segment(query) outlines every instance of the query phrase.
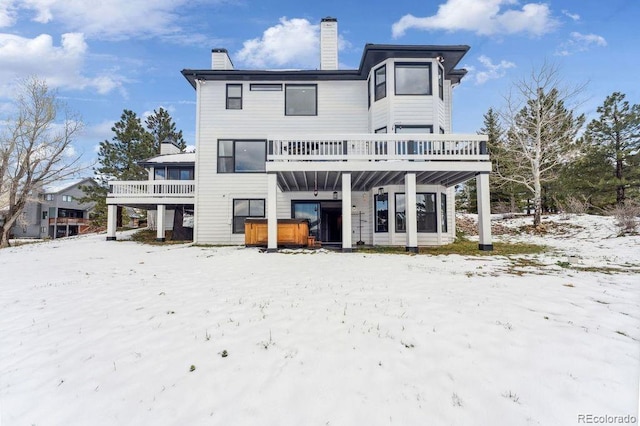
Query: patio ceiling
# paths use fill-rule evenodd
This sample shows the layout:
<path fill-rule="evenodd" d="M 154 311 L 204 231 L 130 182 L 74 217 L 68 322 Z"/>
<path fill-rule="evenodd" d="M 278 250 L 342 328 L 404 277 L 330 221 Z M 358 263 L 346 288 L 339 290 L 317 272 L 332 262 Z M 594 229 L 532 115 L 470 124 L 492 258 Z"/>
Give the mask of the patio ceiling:
<path fill-rule="evenodd" d="M 298 191 L 313 191 L 316 187 L 318 191 L 340 191 L 342 183 L 341 177 L 343 172 L 339 171 L 282 171 L 277 173 L 278 177 L 278 185 L 283 192 Z M 352 191 L 368 191 L 379 186 L 404 184 L 404 180 L 406 171 L 351 171 Z M 459 184 L 475 177 L 478 171 L 416 171 L 416 184 L 426 184 L 443 185 L 449 187 Z"/>

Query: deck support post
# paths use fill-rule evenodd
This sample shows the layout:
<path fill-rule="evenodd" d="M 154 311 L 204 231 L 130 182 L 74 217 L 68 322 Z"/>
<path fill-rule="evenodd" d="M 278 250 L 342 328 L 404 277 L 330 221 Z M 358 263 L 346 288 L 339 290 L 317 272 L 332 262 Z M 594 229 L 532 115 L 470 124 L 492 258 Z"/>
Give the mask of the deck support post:
<path fill-rule="evenodd" d="M 267 173 L 267 227 L 268 239 L 267 252 L 277 252 L 278 231 L 277 218 L 277 173 Z"/>
<path fill-rule="evenodd" d="M 477 195 L 478 217 L 479 250 L 484 251 L 492 251 L 493 249 L 491 230 L 491 224 L 489 173 L 481 173 L 476 176 Z"/>
<path fill-rule="evenodd" d="M 161 242 L 165 242 L 165 233 L 166 211 L 166 205 L 157 205 L 157 218 L 156 222 L 157 228 L 157 234 L 156 241 Z"/>
<path fill-rule="evenodd" d="M 416 181 L 416 173 L 405 173 L 405 209 L 406 231 L 406 251 L 416 253 L 418 252 L 417 227 L 416 188 L 417 188 Z"/>
<path fill-rule="evenodd" d="M 342 252 L 352 252 L 352 210 L 351 177 L 351 173 L 342 173 Z"/>
<path fill-rule="evenodd" d="M 107 232 L 106 241 L 116 241 L 117 217 L 117 205 L 107 205 Z M 55 229 L 54 234 L 55 236 Z"/>

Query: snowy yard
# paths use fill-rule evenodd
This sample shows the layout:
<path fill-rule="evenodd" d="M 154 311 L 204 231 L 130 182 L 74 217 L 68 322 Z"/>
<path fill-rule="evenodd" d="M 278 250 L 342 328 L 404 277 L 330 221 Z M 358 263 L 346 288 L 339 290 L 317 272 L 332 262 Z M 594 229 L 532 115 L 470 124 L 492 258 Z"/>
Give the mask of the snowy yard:
<path fill-rule="evenodd" d="M 500 238 L 548 244 L 555 251 L 521 258 L 370 254 L 297 251 L 273 254 L 237 247 L 149 246 L 127 241 L 107 242 L 102 234 L 19 246 L 0 251 L 0 425 L 574 425 L 580 414 L 638 416 L 640 361 L 640 237 L 617 237 L 613 219 L 583 216 L 570 220 L 577 227 L 543 237 L 522 235 Z"/>

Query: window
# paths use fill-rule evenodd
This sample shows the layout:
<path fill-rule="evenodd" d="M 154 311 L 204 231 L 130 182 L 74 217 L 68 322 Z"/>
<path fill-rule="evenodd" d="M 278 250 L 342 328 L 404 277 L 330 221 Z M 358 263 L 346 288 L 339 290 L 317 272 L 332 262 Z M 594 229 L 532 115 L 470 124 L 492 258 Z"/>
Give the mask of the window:
<path fill-rule="evenodd" d="M 441 232 L 445 233 L 448 232 L 447 215 L 447 198 L 446 194 L 442 193 L 441 194 L 441 205 L 440 209 L 441 217 Z"/>
<path fill-rule="evenodd" d="M 52 194 L 45 194 L 45 200 L 48 201 L 53 201 L 54 199 L 54 195 Z"/>
<path fill-rule="evenodd" d="M 433 133 L 433 125 L 395 125 L 395 133 L 401 134 L 402 133 L 428 134 Z"/>
<path fill-rule="evenodd" d="M 244 227 L 245 219 L 251 217 L 257 217 L 261 218 L 265 217 L 265 199 L 233 199 L 233 234 L 244 234 Z"/>
<path fill-rule="evenodd" d="M 180 167 L 174 166 L 172 167 L 167 167 L 167 174 L 169 180 L 193 180 L 193 167 Z"/>
<path fill-rule="evenodd" d="M 372 107 L 371 106 L 371 80 L 369 77 L 367 80 L 367 91 L 368 97 L 367 95 L 368 104 L 368 108 Z"/>
<path fill-rule="evenodd" d="M 418 193 L 416 196 L 417 224 L 417 228 L 418 232 L 437 232 L 436 219 L 436 193 Z"/>
<path fill-rule="evenodd" d="M 388 232 L 388 194 L 384 193 L 386 194 L 381 195 L 377 194 L 374 196 L 375 210 L 375 232 Z"/>
<path fill-rule="evenodd" d="M 431 84 L 431 69 L 430 64 L 406 64 L 396 63 L 395 68 L 395 95 L 432 95 Z"/>
<path fill-rule="evenodd" d="M 218 140 L 218 173 L 241 173 L 264 172 L 266 161 L 266 141 L 262 140 Z"/>
<path fill-rule="evenodd" d="M 395 193 L 395 232 L 406 232 L 406 216 L 405 193 Z"/>
<path fill-rule="evenodd" d="M 439 96 L 441 100 L 444 100 L 444 72 L 441 66 L 438 66 L 438 80 L 439 92 Z"/>
<path fill-rule="evenodd" d="M 226 109 L 242 109 L 242 84 L 226 84 Z"/>
<path fill-rule="evenodd" d="M 437 228 L 436 223 L 436 206 L 435 193 L 416 193 L 417 232 L 436 232 Z M 395 193 L 395 210 L 396 232 L 406 232 L 406 201 L 404 193 Z"/>
<path fill-rule="evenodd" d="M 154 180 L 164 180 L 166 177 L 166 172 L 165 168 L 154 168 Z"/>
<path fill-rule="evenodd" d="M 46 220 L 48 216 L 48 212 L 47 211 L 43 211 L 42 214 L 42 220 Z"/>
<path fill-rule="evenodd" d="M 282 84 L 250 84 L 250 91 L 282 91 Z"/>
<path fill-rule="evenodd" d="M 317 85 L 301 85 L 287 84 L 285 87 L 285 115 L 292 116 L 313 116 L 317 115 Z"/>
<path fill-rule="evenodd" d="M 386 97 L 386 65 L 382 66 L 374 71 L 375 96 L 375 102 Z"/>
<path fill-rule="evenodd" d="M 62 201 L 65 202 L 71 202 L 72 200 L 72 196 L 68 195 L 63 195 L 62 197 Z"/>
<path fill-rule="evenodd" d="M 387 132 L 387 127 L 385 126 L 380 128 L 379 128 L 375 130 L 375 134 L 376 133 L 386 134 Z"/>

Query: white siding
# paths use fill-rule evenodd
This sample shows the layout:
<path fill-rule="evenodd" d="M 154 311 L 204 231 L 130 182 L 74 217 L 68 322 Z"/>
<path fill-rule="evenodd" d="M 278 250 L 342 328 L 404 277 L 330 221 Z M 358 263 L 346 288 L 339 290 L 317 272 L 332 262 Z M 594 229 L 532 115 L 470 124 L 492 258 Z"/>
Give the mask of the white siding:
<path fill-rule="evenodd" d="M 199 136 L 196 147 L 197 165 L 196 171 L 198 188 L 195 242 L 199 243 L 226 244 L 244 244 L 244 235 L 232 233 L 232 207 L 234 198 L 266 198 L 266 174 L 217 173 L 217 139 L 266 139 L 270 134 L 321 133 L 366 133 L 368 129 L 366 90 L 366 81 L 311 82 L 317 85 L 318 116 L 284 116 L 284 83 L 282 91 L 251 91 L 249 83 L 243 83 L 243 110 L 226 110 L 226 82 L 208 81 L 200 86 L 198 128 Z M 266 81 L 254 83 L 278 83 Z"/>

